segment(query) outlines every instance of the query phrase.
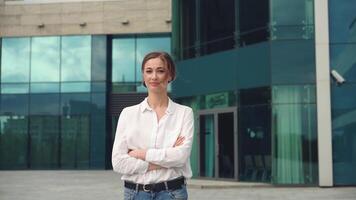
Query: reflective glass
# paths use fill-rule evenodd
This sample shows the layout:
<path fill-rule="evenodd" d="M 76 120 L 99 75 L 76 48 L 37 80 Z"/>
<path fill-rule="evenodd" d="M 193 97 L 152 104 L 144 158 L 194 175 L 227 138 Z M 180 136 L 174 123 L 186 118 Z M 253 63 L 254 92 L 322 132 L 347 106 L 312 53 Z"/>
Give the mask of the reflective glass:
<path fill-rule="evenodd" d="M 90 100 L 90 94 L 81 93 L 79 94 L 72 93 L 70 94 L 63 94 L 61 95 L 60 112 L 63 116 L 67 116 L 84 114 L 88 114 L 90 113 L 91 105 L 92 107 Z"/>
<path fill-rule="evenodd" d="M 31 82 L 58 82 L 60 75 L 60 37 L 51 36 L 53 37 L 33 37 L 31 45 Z"/>
<path fill-rule="evenodd" d="M 177 14 L 173 17 L 177 19 L 177 24 L 173 20 L 172 29 L 172 39 L 174 43 L 173 48 L 177 48 L 179 44 L 181 49 L 173 50 L 174 54 L 179 54 L 174 56 L 178 59 L 182 58 L 185 59 L 195 57 L 195 53 L 196 47 L 195 48 L 197 26 L 196 25 L 196 1 L 188 0 L 182 0 L 180 1 L 171 1 L 176 4 L 173 7 L 172 13 Z M 183 21 L 178 21 L 179 18 Z M 182 43 L 180 45 L 180 39 Z"/>
<path fill-rule="evenodd" d="M 1 83 L 10 82 L 29 82 L 30 58 L 30 38 L 2 38 L 1 55 Z"/>
<path fill-rule="evenodd" d="M 318 184 L 318 161 L 317 157 L 318 153 L 317 149 L 316 104 L 274 104 L 272 110 L 272 141 L 274 141 L 272 153 L 272 183 L 279 184 Z"/>
<path fill-rule="evenodd" d="M 111 146 L 111 144 L 106 144 L 106 138 L 102 136 L 107 135 L 106 130 L 106 93 L 93 93 L 91 96 L 92 102 L 91 119 L 90 124 L 91 128 L 90 139 L 91 137 L 90 144 L 91 149 L 90 154 L 90 164 L 91 168 L 104 168 L 105 166 L 106 145 Z"/>
<path fill-rule="evenodd" d="M 135 39 L 133 38 L 115 38 L 112 42 L 112 82 L 134 82 L 136 81 L 135 74 Z"/>
<path fill-rule="evenodd" d="M 107 59 L 107 39 L 106 35 L 93 35 L 92 38 L 92 45 L 91 49 L 92 55 L 91 63 L 92 67 L 91 71 L 91 80 L 94 81 L 105 81 L 106 79 Z"/>
<path fill-rule="evenodd" d="M 58 115 L 59 113 L 59 94 L 32 94 L 30 97 L 30 114 L 33 115 Z"/>
<path fill-rule="evenodd" d="M 316 78 L 315 71 L 315 45 L 313 40 L 297 40 L 293 41 L 275 41 L 271 42 L 271 78 L 272 84 L 293 84 L 310 83 L 314 83 Z"/>
<path fill-rule="evenodd" d="M 61 92 L 63 93 L 80 92 L 90 92 L 90 82 L 74 82 L 68 83 L 62 82 L 61 85 Z"/>
<path fill-rule="evenodd" d="M 30 153 L 30 165 L 32 169 L 51 169 L 59 167 L 58 159 L 59 139 L 59 117 L 55 116 L 47 116 L 30 116 L 30 138 L 31 142 Z"/>
<path fill-rule="evenodd" d="M 24 94 L 29 93 L 29 84 L 27 83 L 10 83 L 6 84 L 1 84 L 1 93 L 4 94 Z"/>
<path fill-rule="evenodd" d="M 136 92 L 136 85 L 138 84 L 134 83 L 113 83 L 112 86 L 112 93 L 119 93 L 132 92 Z"/>
<path fill-rule="evenodd" d="M 339 74 L 343 76 L 347 82 L 350 82 L 355 83 L 356 81 L 356 44 L 331 44 L 330 47 L 330 65 L 331 70 L 336 70 Z"/>
<path fill-rule="evenodd" d="M 297 85 L 289 86 L 291 85 L 287 85 L 285 86 L 273 86 L 272 89 L 272 102 L 275 103 L 287 104 L 290 103 L 316 103 L 316 90 L 315 85 Z"/>
<path fill-rule="evenodd" d="M 62 36 L 61 41 L 61 81 L 91 81 L 91 36 Z"/>
<path fill-rule="evenodd" d="M 1 95 L 1 107 L 0 105 L 1 111 L 1 115 L 10 115 L 8 116 L 15 115 L 21 115 L 19 116 L 26 115 L 24 116 L 28 115 L 29 110 L 29 96 L 27 95 L 20 94 L 12 95 L 8 94 L 10 95 Z"/>
<path fill-rule="evenodd" d="M 88 115 L 73 115 L 69 116 L 63 116 L 61 119 L 61 159 L 60 164 L 61 168 L 66 169 L 85 169 L 89 168 L 89 148 L 90 150 L 89 142 L 90 124 L 89 126 L 90 116 Z"/>
<path fill-rule="evenodd" d="M 144 56 L 148 53 L 154 51 L 164 51 L 168 53 L 170 53 L 171 49 L 170 37 L 138 37 L 136 47 L 137 47 L 136 52 L 136 79 L 137 83 L 142 81 L 142 76 L 141 67 Z"/>
<path fill-rule="evenodd" d="M 309 39 L 314 37 L 314 0 L 291 0 L 287 1 L 283 0 L 270 0 L 271 14 L 271 40 L 280 39 L 294 39 L 298 38 L 303 39 Z"/>
<path fill-rule="evenodd" d="M 341 4 L 339 0 L 329 0 L 329 27 L 330 43 L 347 43 L 356 42 L 356 23 L 355 16 L 356 4 L 354 0 L 343 0 Z"/>
<path fill-rule="evenodd" d="M 59 91 L 59 83 L 31 83 L 30 88 L 30 92 L 33 93 L 58 93 Z"/>
<path fill-rule="evenodd" d="M 23 169 L 27 168 L 27 156 L 28 134 L 28 117 L 21 115 L 14 115 L 12 114 L 8 116 L 0 116 L 0 169 Z"/>
<path fill-rule="evenodd" d="M 106 82 L 92 82 L 91 85 L 91 91 L 94 92 L 105 92 L 106 90 Z"/>

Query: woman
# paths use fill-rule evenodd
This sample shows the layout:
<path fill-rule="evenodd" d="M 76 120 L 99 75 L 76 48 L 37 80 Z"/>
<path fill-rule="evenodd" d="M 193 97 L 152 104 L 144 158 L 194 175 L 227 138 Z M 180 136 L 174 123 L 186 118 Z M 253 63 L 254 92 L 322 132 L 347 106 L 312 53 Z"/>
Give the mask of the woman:
<path fill-rule="evenodd" d="M 148 97 L 139 104 L 124 109 L 121 114 L 118 122 L 112 156 L 112 162 L 114 171 L 120 173 L 125 186 L 124 195 L 125 200 L 134 199 L 187 199 L 188 197 L 185 178 L 190 178 L 192 174 L 189 160 L 193 139 L 194 122 L 192 109 L 186 106 L 180 105 L 172 101 L 168 96 L 167 91 L 167 87 L 170 82 L 175 79 L 175 66 L 171 57 L 166 52 L 153 52 L 146 55 L 143 60 L 141 70 L 142 68 L 143 84 L 148 90 Z"/>

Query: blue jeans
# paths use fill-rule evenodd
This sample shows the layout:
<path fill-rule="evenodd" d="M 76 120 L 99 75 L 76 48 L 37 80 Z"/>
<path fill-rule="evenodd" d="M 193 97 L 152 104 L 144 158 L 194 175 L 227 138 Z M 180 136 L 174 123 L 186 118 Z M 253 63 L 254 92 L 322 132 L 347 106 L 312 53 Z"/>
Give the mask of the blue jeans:
<path fill-rule="evenodd" d="M 137 191 L 133 189 L 124 188 L 124 200 L 186 200 L 188 199 L 188 195 L 187 190 L 185 185 L 183 185 L 182 188 L 174 190 L 163 190 L 159 192 L 151 192 Z"/>

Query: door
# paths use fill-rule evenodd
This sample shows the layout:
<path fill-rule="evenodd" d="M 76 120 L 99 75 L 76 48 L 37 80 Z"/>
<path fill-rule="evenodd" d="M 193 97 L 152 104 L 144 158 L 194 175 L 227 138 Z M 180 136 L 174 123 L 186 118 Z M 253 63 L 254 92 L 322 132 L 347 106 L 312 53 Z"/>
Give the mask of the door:
<path fill-rule="evenodd" d="M 236 106 L 231 108 L 221 109 L 203 110 L 199 112 L 199 130 L 198 134 L 199 154 L 199 174 L 201 177 L 218 178 L 237 179 L 237 154 L 237 121 Z"/>

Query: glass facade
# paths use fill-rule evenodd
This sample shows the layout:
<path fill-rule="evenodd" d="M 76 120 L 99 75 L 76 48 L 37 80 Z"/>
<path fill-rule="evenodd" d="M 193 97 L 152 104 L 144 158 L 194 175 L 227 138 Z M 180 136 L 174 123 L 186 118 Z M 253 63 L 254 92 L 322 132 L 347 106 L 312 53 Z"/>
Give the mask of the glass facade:
<path fill-rule="evenodd" d="M 329 18 L 330 65 L 330 70 L 336 70 L 339 74 L 345 78 L 346 82 L 341 85 L 337 84 L 333 79 L 331 84 L 332 124 L 333 165 L 333 177 L 335 185 L 356 185 L 356 174 L 354 169 L 356 168 L 356 137 L 355 133 L 356 123 L 356 119 L 354 114 L 356 110 L 356 99 L 354 93 L 356 85 L 356 22 L 355 24 L 356 16 L 354 10 L 356 9 L 356 5 L 354 1 L 350 0 L 346 0 L 342 4 L 335 0 L 329 0 Z"/>
<path fill-rule="evenodd" d="M 235 97 L 233 105 L 237 110 L 237 117 L 233 117 L 237 124 L 237 135 L 238 141 L 235 145 L 233 150 L 237 156 L 238 173 L 235 179 L 242 181 L 270 182 L 276 184 L 292 184 L 313 185 L 318 184 L 318 168 L 316 90 L 314 24 L 314 0 L 294 0 L 284 1 L 280 0 L 252 1 L 239 0 L 223 1 L 178 1 L 173 1 L 173 8 L 177 7 L 173 14 L 172 44 L 180 75 L 175 82 L 172 90 L 176 97 L 188 105 L 195 106 L 197 118 L 201 120 L 197 131 L 199 140 L 197 150 L 192 152 L 197 159 L 194 176 L 219 178 L 216 169 L 219 157 L 214 157 L 212 151 L 221 139 L 221 132 L 215 119 L 208 115 L 201 116 L 200 112 L 220 112 L 214 108 L 206 108 L 201 106 L 202 98 L 211 94 L 218 94 L 225 91 L 232 91 Z M 224 109 L 230 108 L 232 104 L 221 104 Z M 220 27 L 224 31 L 218 31 Z"/>
<path fill-rule="evenodd" d="M 112 131 L 106 127 L 112 127 L 111 119 L 118 116 L 110 116 L 110 110 L 108 96 L 115 93 L 136 92 L 145 91 L 141 87 L 140 64 L 144 55 L 150 51 L 165 51 L 170 52 L 170 36 L 166 34 L 158 34 L 154 35 L 132 35 L 122 36 L 86 35 L 0 38 L 0 56 L 1 60 L 0 91 L 0 169 L 98 169 L 111 168 Z"/>

